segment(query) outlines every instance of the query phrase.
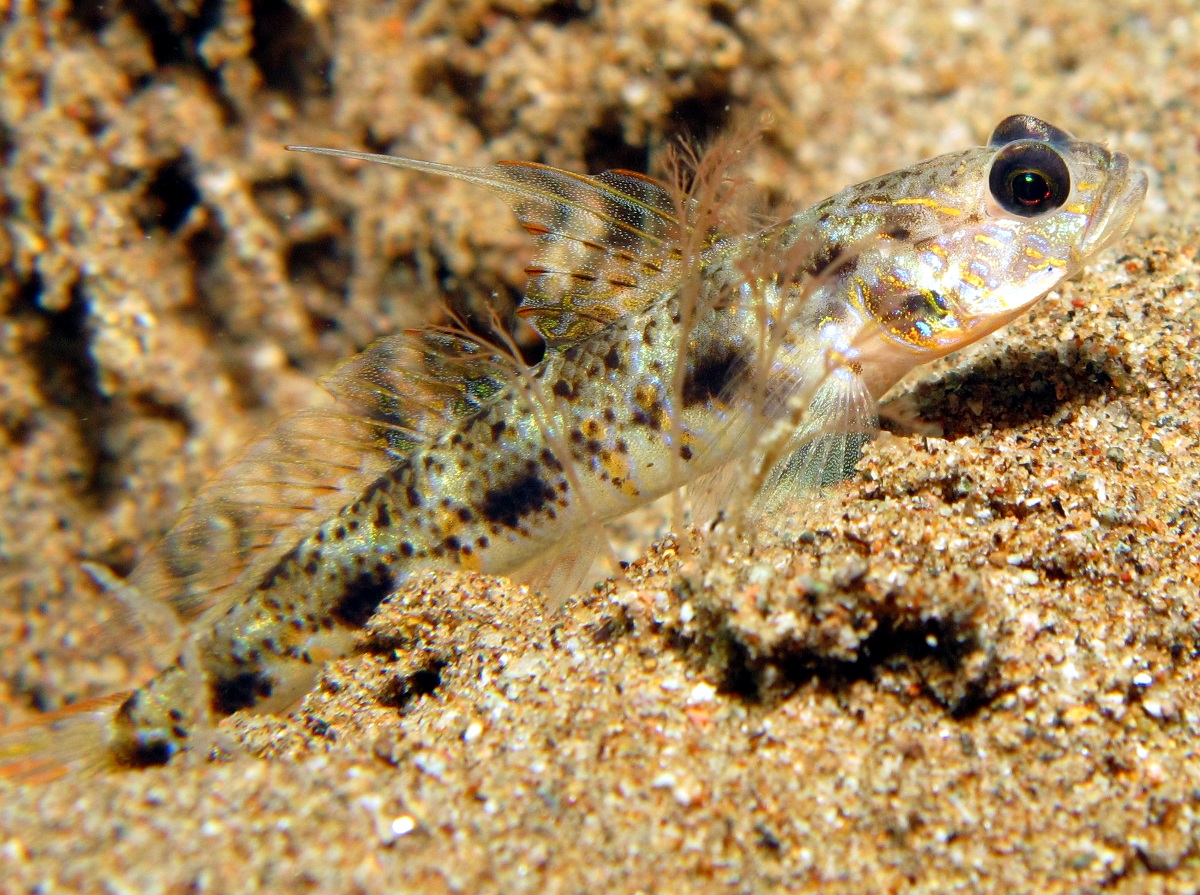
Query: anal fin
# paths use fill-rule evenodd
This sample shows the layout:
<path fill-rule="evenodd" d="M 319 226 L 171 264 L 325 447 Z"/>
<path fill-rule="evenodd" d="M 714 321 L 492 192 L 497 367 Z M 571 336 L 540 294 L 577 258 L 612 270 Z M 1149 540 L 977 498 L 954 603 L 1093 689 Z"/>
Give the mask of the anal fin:
<path fill-rule="evenodd" d="M 603 527 L 597 524 L 563 540 L 548 551 L 506 574 L 515 583 L 527 585 L 531 589 L 542 594 L 548 610 L 553 611 L 561 607 L 572 594 L 580 590 L 585 583 L 598 555 L 607 543 Z"/>

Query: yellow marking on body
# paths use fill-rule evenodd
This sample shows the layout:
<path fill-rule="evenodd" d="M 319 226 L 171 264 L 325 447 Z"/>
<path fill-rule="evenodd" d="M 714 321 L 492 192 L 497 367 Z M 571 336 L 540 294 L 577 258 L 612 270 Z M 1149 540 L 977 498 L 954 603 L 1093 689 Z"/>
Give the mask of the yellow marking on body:
<path fill-rule="evenodd" d="M 881 282 L 895 292 L 902 292 L 910 289 L 910 283 L 899 275 L 902 271 L 894 270 L 880 276 Z"/>
<path fill-rule="evenodd" d="M 998 247 L 1001 245 L 1000 241 L 984 233 L 977 233 L 974 238 L 976 242 L 993 247 Z"/>
<path fill-rule="evenodd" d="M 608 475 L 613 483 L 624 493 L 630 496 L 637 496 L 638 489 L 632 475 L 633 470 L 631 462 L 628 456 L 620 452 L 604 449 L 599 453 L 599 461 L 601 466 Z"/>
<path fill-rule="evenodd" d="M 479 572 L 483 571 L 482 558 L 479 553 L 473 551 L 470 553 L 458 553 L 458 560 L 459 566 L 462 570 L 472 572 Z"/>
<path fill-rule="evenodd" d="M 312 660 L 314 665 L 321 665 L 342 658 L 342 655 L 337 651 L 327 646 L 317 646 L 309 649 L 309 656 Z"/>
<path fill-rule="evenodd" d="M 956 217 L 962 214 L 962 210 L 941 204 L 937 200 L 926 197 L 908 197 L 895 200 L 893 204 L 898 205 L 921 205 L 930 208 L 943 214 Z"/>
<path fill-rule="evenodd" d="M 1067 266 L 1067 262 L 1061 259 L 1051 257 L 1045 259 L 1041 264 L 1030 265 L 1029 269 L 1036 272 L 1052 268 L 1063 268 Z"/>
<path fill-rule="evenodd" d="M 441 509 L 438 514 L 437 523 L 438 529 L 442 537 L 456 536 L 461 533 L 464 527 L 462 519 L 456 510 L 453 511 L 445 509 Z"/>
<path fill-rule="evenodd" d="M 825 349 L 825 368 L 828 373 L 832 373 L 842 369 L 853 369 L 857 364 L 845 353 L 833 347 Z"/>

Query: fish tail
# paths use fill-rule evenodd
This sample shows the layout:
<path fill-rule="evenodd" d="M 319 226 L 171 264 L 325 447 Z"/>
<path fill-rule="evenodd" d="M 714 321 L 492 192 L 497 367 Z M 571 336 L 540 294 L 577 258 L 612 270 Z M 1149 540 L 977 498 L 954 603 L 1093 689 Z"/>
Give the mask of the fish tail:
<path fill-rule="evenodd" d="M 81 702 L 33 721 L 0 729 L 0 780 L 29 784 L 39 784 L 58 779 L 73 773 L 92 774 L 114 765 L 112 747 L 113 717 L 130 694 L 122 693 Z"/>

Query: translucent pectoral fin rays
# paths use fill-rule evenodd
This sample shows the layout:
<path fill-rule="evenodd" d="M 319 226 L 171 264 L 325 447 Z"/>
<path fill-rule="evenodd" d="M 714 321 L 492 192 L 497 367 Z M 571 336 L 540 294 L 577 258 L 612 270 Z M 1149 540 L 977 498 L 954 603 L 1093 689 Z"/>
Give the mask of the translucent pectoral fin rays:
<path fill-rule="evenodd" d="M 803 380 L 777 386 L 767 399 L 765 408 L 756 413 L 749 403 L 744 412 L 731 418 L 724 439 L 745 439 L 745 455 L 690 483 L 687 490 L 693 521 L 700 526 L 723 520 L 738 525 L 777 512 L 789 503 L 809 499 L 822 489 L 836 484 L 850 475 L 862 449 L 877 431 L 878 423 L 874 402 L 860 376 L 847 369 L 838 369 L 813 386 L 806 386 Z M 730 431 L 737 425 L 744 435 Z"/>
<path fill-rule="evenodd" d="M 774 465 L 753 503 L 751 516 L 759 518 L 820 489 L 840 482 L 851 474 L 864 446 L 877 431 L 878 421 L 873 400 L 860 377 L 844 369 L 827 378 L 810 401 L 799 425 L 782 449 L 784 459 Z"/>

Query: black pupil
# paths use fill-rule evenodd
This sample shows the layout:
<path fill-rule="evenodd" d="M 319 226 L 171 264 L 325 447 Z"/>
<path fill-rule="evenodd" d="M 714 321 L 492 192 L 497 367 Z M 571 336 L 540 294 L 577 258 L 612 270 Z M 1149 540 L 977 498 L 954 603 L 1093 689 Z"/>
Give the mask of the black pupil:
<path fill-rule="evenodd" d="M 1046 176 L 1037 171 L 1019 171 L 1013 175 L 1010 181 L 1013 198 L 1024 206 L 1036 206 L 1046 201 L 1051 195 L 1052 190 Z"/>

